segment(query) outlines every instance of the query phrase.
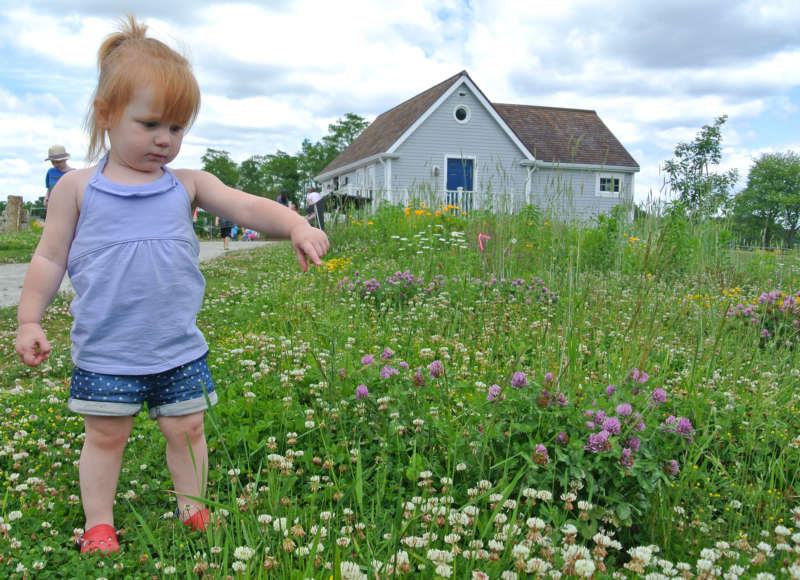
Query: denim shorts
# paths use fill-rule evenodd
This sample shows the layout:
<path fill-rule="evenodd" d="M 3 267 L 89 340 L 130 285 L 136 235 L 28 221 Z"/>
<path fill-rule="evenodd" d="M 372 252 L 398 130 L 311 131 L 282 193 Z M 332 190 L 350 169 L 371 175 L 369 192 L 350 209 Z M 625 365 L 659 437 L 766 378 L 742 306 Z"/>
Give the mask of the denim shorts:
<path fill-rule="evenodd" d="M 110 375 L 91 372 L 76 367 L 72 374 L 68 409 L 78 414 L 106 416 L 135 416 L 143 407 L 143 403 L 147 403 L 150 418 L 155 419 L 160 416 L 183 416 L 206 410 L 208 406 L 216 404 L 217 398 L 205 355 L 196 360 L 163 372 L 146 375 Z"/>

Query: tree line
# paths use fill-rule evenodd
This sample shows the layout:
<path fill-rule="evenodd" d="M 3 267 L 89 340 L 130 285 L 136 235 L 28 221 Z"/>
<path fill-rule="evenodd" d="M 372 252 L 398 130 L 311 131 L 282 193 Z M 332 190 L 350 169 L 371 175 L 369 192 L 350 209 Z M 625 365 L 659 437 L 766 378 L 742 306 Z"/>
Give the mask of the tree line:
<path fill-rule="evenodd" d="M 203 169 L 216 176 L 227 185 L 255 195 L 275 199 L 281 190 L 285 190 L 290 200 L 299 205 L 305 191 L 315 184 L 314 178 L 370 124 L 362 117 L 353 113 L 349 113 L 328 126 L 328 133 L 316 142 L 312 142 L 307 138 L 302 142 L 300 151 L 292 155 L 280 150 L 273 154 L 261 155 L 254 155 L 238 164 L 232 160 L 227 151 L 209 148 L 202 157 Z"/>
<path fill-rule="evenodd" d="M 690 217 L 701 219 L 729 219 L 733 230 L 742 243 L 764 247 L 780 244 L 787 248 L 792 248 L 800 223 L 800 156 L 796 152 L 766 153 L 756 159 L 748 175 L 745 188 L 734 194 L 733 189 L 739 178 L 737 170 L 720 171 L 719 167 L 722 157 L 722 128 L 728 116 L 720 116 L 710 125 L 703 126 L 693 141 L 678 144 L 674 150 L 674 157 L 664 163 L 665 187 L 675 197 L 671 208 L 685 211 Z"/>

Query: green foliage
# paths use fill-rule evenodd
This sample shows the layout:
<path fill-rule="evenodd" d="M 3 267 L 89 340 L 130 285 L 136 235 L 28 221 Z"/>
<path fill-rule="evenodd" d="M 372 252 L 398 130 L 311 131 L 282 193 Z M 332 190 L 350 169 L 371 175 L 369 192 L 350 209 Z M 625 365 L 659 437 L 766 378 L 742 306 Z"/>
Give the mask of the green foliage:
<path fill-rule="evenodd" d="M 737 195 L 734 201 L 734 213 L 739 233 L 747 239 L 753 241 L 766 248 L 771 245 L 773 238 L 781 237 L 785 247 L 791 248 L 797 231 L 800 227 L 800 155 L 793 152 L 764 154 L 755 163 L 749 173 L 747 187 Z"/>
<path fill-rule="evenodd" d="M 218 178 L 226 185 L 230 187 L 237 187 L 239 180 L 239 169 L 236 163 L 230 157 L 229 153 L 226 151 L 209 148 L 201 158 L 204 170 L 214 175 Z"/>
<path fill-rule="evenodd" d="M 668 563 L 687 562 L 686 575 L 701 576 L 701 559 L 726 541 L 718 566 L 742 565 L 744 578 L 763 572 L 783 578 L 787 565 L 781 526 L 795 528 L 800 452 L 796 351 L 783 339 L 763 340 L 758 326 L 726 313 L 737 304 L 757 304 L 767 285 L 796 288 L 800 275 L 800 255 L 732 251 L 725 225 L 709 219 L 699 224 L 681 212 L 624 223 L 620 214 L 584 225 L 559 223 L 531 206 L 518 216 L 453 213 L 417 206 L 355 213 L 331 227 L 332 250 L 322 267 L 301 274 L 289 245 L 278 243 L 250 253 L 233 252 L 201 267 L 208 285 L 199 323 L 210 345 L 209 359 L 220 402 L 206 418 L 210 455 L 209 504 L 224 524 L 194 535 L 168 515 L 174 508 L 161 435 L 144 413 L 137 417 L 124 459 L 115 511 L 116 525 L 124 530 L 121 554 L 88 559 L 67 548 L 72 530 L 83 522 L 75 464 L 82 437 L 81 419 L 65 411 L 70 369 L 68 301 L 57 296 L 44 323 L 55 350 L 40 369 L 25 368 L 10 356 L 1 361 L 4 447 L 0 457 L 0 482 L 5 490 L 0 516 L 10 526 L 0 538 L 0 576 L 16 579 L 72 577 L 106 576 L 157 577 L 337 578 L 348 562 L 370 577 L 390 577 L 389 564 L 408 576 L 435 577 L 434 550 L 453 555 L 451 578 L 469 579 L 477 569 L 491 577 L 541 562 L 574 578 L 566 546 L 584 547 L 607 569 L 594 578 L 662 573 Z M 0 350 L 13 353 L 14 309 L 0 309 Z M 628 550 L 654 544 L 660 550 L 649 564 L 637 561 Z M 612 532 L 620 547 L 599 546 L 599 531 Z M 373 278 L 382 287 L 364 294 L 362 282 Z M 754 549 L 757 541 L 770 545 L 771 551 Z M 478 233 L 490 236 L 479 249 Z M 592 268 L 590 252 L 601 262 Z"/>
<path fill-rule="evenodd" d="M 39 227 L 33 227 L 29 230 L 24 232 L 12 233 L 8 233 L 0 235 L 0 264 L 17 263 L 24 263 L 29 262 L 40 240 L 42 229 Z"/>
<path fill-rule="evenodd" d="M 721 173 L 715 172 L 714 168 L 720 164 L 722 157 L 722 128 L 728 116 L 721 116 L 715 120 L 714 125 L 704 125 L 692 143 L 679 143 L 674 150 L 674 158 L 664 162 L 664 170 L 666 174 L 666 184 L 677 196 L 677 200 L 692 216 L 699 217 L 714 216 L 720 209 L 724 209 L 731 189 L 738 179 L 738 172 L 734 169 Z"/>
<path fill-rule="evenodd" d="M 581 244 L 582 260 L 584 267 L 600 271 L 607 271 L 616 266 L 616 259 L 619 254 L 622 233 L 622 225 L 625 220 L 625 206 L 616 206 L 610 214 L 599 215 L 595 219 L 595 226 L 587 230 L 582 239 Z"/>

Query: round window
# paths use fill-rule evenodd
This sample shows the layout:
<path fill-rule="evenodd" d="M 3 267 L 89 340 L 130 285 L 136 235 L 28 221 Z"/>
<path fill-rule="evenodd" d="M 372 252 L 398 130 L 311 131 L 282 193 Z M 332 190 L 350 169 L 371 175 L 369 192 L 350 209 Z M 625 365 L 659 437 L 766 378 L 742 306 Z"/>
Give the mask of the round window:
<path fill-rule="evenodd" d="M 458 105 L 454 111 L 454 116 L 456 120 L 460 123 L 465 123 L 469 120 L 470 112 L 468 107 L 464 105 Z"/>

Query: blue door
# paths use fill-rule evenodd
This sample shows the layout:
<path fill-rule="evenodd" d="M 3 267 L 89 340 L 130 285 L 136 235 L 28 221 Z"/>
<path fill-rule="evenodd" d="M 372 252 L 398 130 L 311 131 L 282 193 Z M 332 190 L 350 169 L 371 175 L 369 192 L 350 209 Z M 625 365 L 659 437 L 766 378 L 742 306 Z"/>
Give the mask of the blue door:
<path fill-rule="evenodd" d="M 461 158 L 447 158 L 446 200 L 447 204 L 459 208 L 452 213 L 472 211 L 472 199 L 474 168 L 474 160 Z M 460 187 L 462 192 L 457 192 Z"/>
<path fill-rule="evenodd" d="M 473 191 L 473 159 L 453 158 L 447 158 L 447 178 L 446 189 L 449 191 L 455 191 L 460 187 L 465 191 Z"/>

